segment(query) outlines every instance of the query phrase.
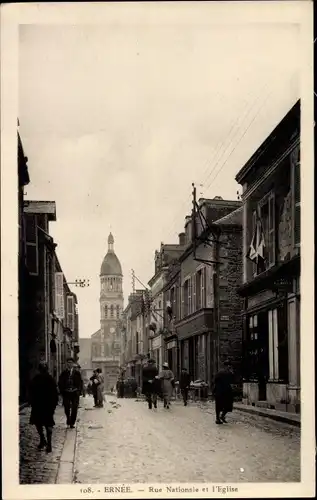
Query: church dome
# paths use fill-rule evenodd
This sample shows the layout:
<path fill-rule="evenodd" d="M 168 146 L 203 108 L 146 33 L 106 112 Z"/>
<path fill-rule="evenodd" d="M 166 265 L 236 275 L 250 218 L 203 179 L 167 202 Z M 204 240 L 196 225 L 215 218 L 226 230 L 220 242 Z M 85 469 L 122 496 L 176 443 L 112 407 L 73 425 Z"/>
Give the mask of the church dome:
<path fill-rule="evenodd" d="M 108 239 L 108 251 L 106 255 L 103 260 L 100 273 L 101 276 L 109 275 L 113 275 L 122 276 L 122 268 L 120 262 L 113 249 L 114 241 L 113 235 L 110 232 Z"/>

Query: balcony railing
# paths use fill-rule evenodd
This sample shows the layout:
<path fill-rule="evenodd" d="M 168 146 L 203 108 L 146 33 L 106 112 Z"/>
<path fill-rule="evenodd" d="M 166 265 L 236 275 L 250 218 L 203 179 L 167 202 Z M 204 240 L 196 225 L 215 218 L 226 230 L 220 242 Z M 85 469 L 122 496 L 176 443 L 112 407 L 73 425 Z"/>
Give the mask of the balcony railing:
<path fill-rule="evenodd" d="M 179 339 L 184 339 L 196 335 L 205 333 L 214 329 L 214 310 L 210 308 L 207 308 L 198 310 L 175 323 L 176 330 Z"/>

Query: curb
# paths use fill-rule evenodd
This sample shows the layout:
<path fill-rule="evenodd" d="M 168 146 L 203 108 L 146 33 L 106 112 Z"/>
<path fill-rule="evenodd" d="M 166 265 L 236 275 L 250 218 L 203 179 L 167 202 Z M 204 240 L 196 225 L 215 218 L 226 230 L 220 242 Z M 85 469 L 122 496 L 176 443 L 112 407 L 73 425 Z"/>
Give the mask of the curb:
<path fill-rule="evenodd" d="M 250 407 L 242 405 L 236 406 L 234 404 L 234 409 L 243 412 L 267 418 L 292 425 L 296 427 L 301 427 L 300 415 L 294 414 L 287 415 L 285 414 L 279 413 L 275 410 L 264 410 L 259 407 Z"/>

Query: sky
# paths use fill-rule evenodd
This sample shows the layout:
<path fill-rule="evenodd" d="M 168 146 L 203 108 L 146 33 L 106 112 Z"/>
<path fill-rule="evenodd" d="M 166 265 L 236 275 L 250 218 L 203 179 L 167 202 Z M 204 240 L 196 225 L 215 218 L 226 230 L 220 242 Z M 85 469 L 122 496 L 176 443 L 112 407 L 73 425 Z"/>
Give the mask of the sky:
<path fill-rule="evenodd" d="M 71 282 L 79 278 L 90 279 L 90 287 L 72 289 L 78 296 L 80 337 L 88 337 L 99 328 L 100 267 L 107 250 L 107 239 L 111 228 L 115 240 L 114 249 L 123 267 L 125 306 L 131 289 L 131 268 L 145 285 L 154 274 L 154 253 L 161 243 L 176 243 L 184 225 L 185 216 L 190 213 L 192 182 L 197 183 L 197 197 L 235 199 L 241 187 L 235 182 L 235 175 L 299 97 L 299 30 L 297 25 L 249 23 L 230 24 L 212 15 L 212 8 L 209 15 L 196 16 L 192 24 L 182 22 L 180 10 L 178 20 L 167 24 L 158 14 L 150 25 L 144 22 L 79 25 L 19 25 L 19 110 L 20 132 L 28 162 L 31 182 L 26 189 L 26 199 L 56 201 L 57 221 L 50 224 L 50 232 L 57 244 L 57 254 L 67 280 Z"/>

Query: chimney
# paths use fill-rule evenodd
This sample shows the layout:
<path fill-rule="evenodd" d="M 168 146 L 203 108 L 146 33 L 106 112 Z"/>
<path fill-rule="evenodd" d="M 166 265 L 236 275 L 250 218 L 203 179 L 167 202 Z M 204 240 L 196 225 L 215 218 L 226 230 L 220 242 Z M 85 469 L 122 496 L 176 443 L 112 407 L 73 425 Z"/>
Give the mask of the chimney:
<path fill-rule="evenodd" d="M 179 234 L 179 245 L 181 246 L 185 246 L 186 242 L 186 236 L 184 232 L 183 232 Z"/>

